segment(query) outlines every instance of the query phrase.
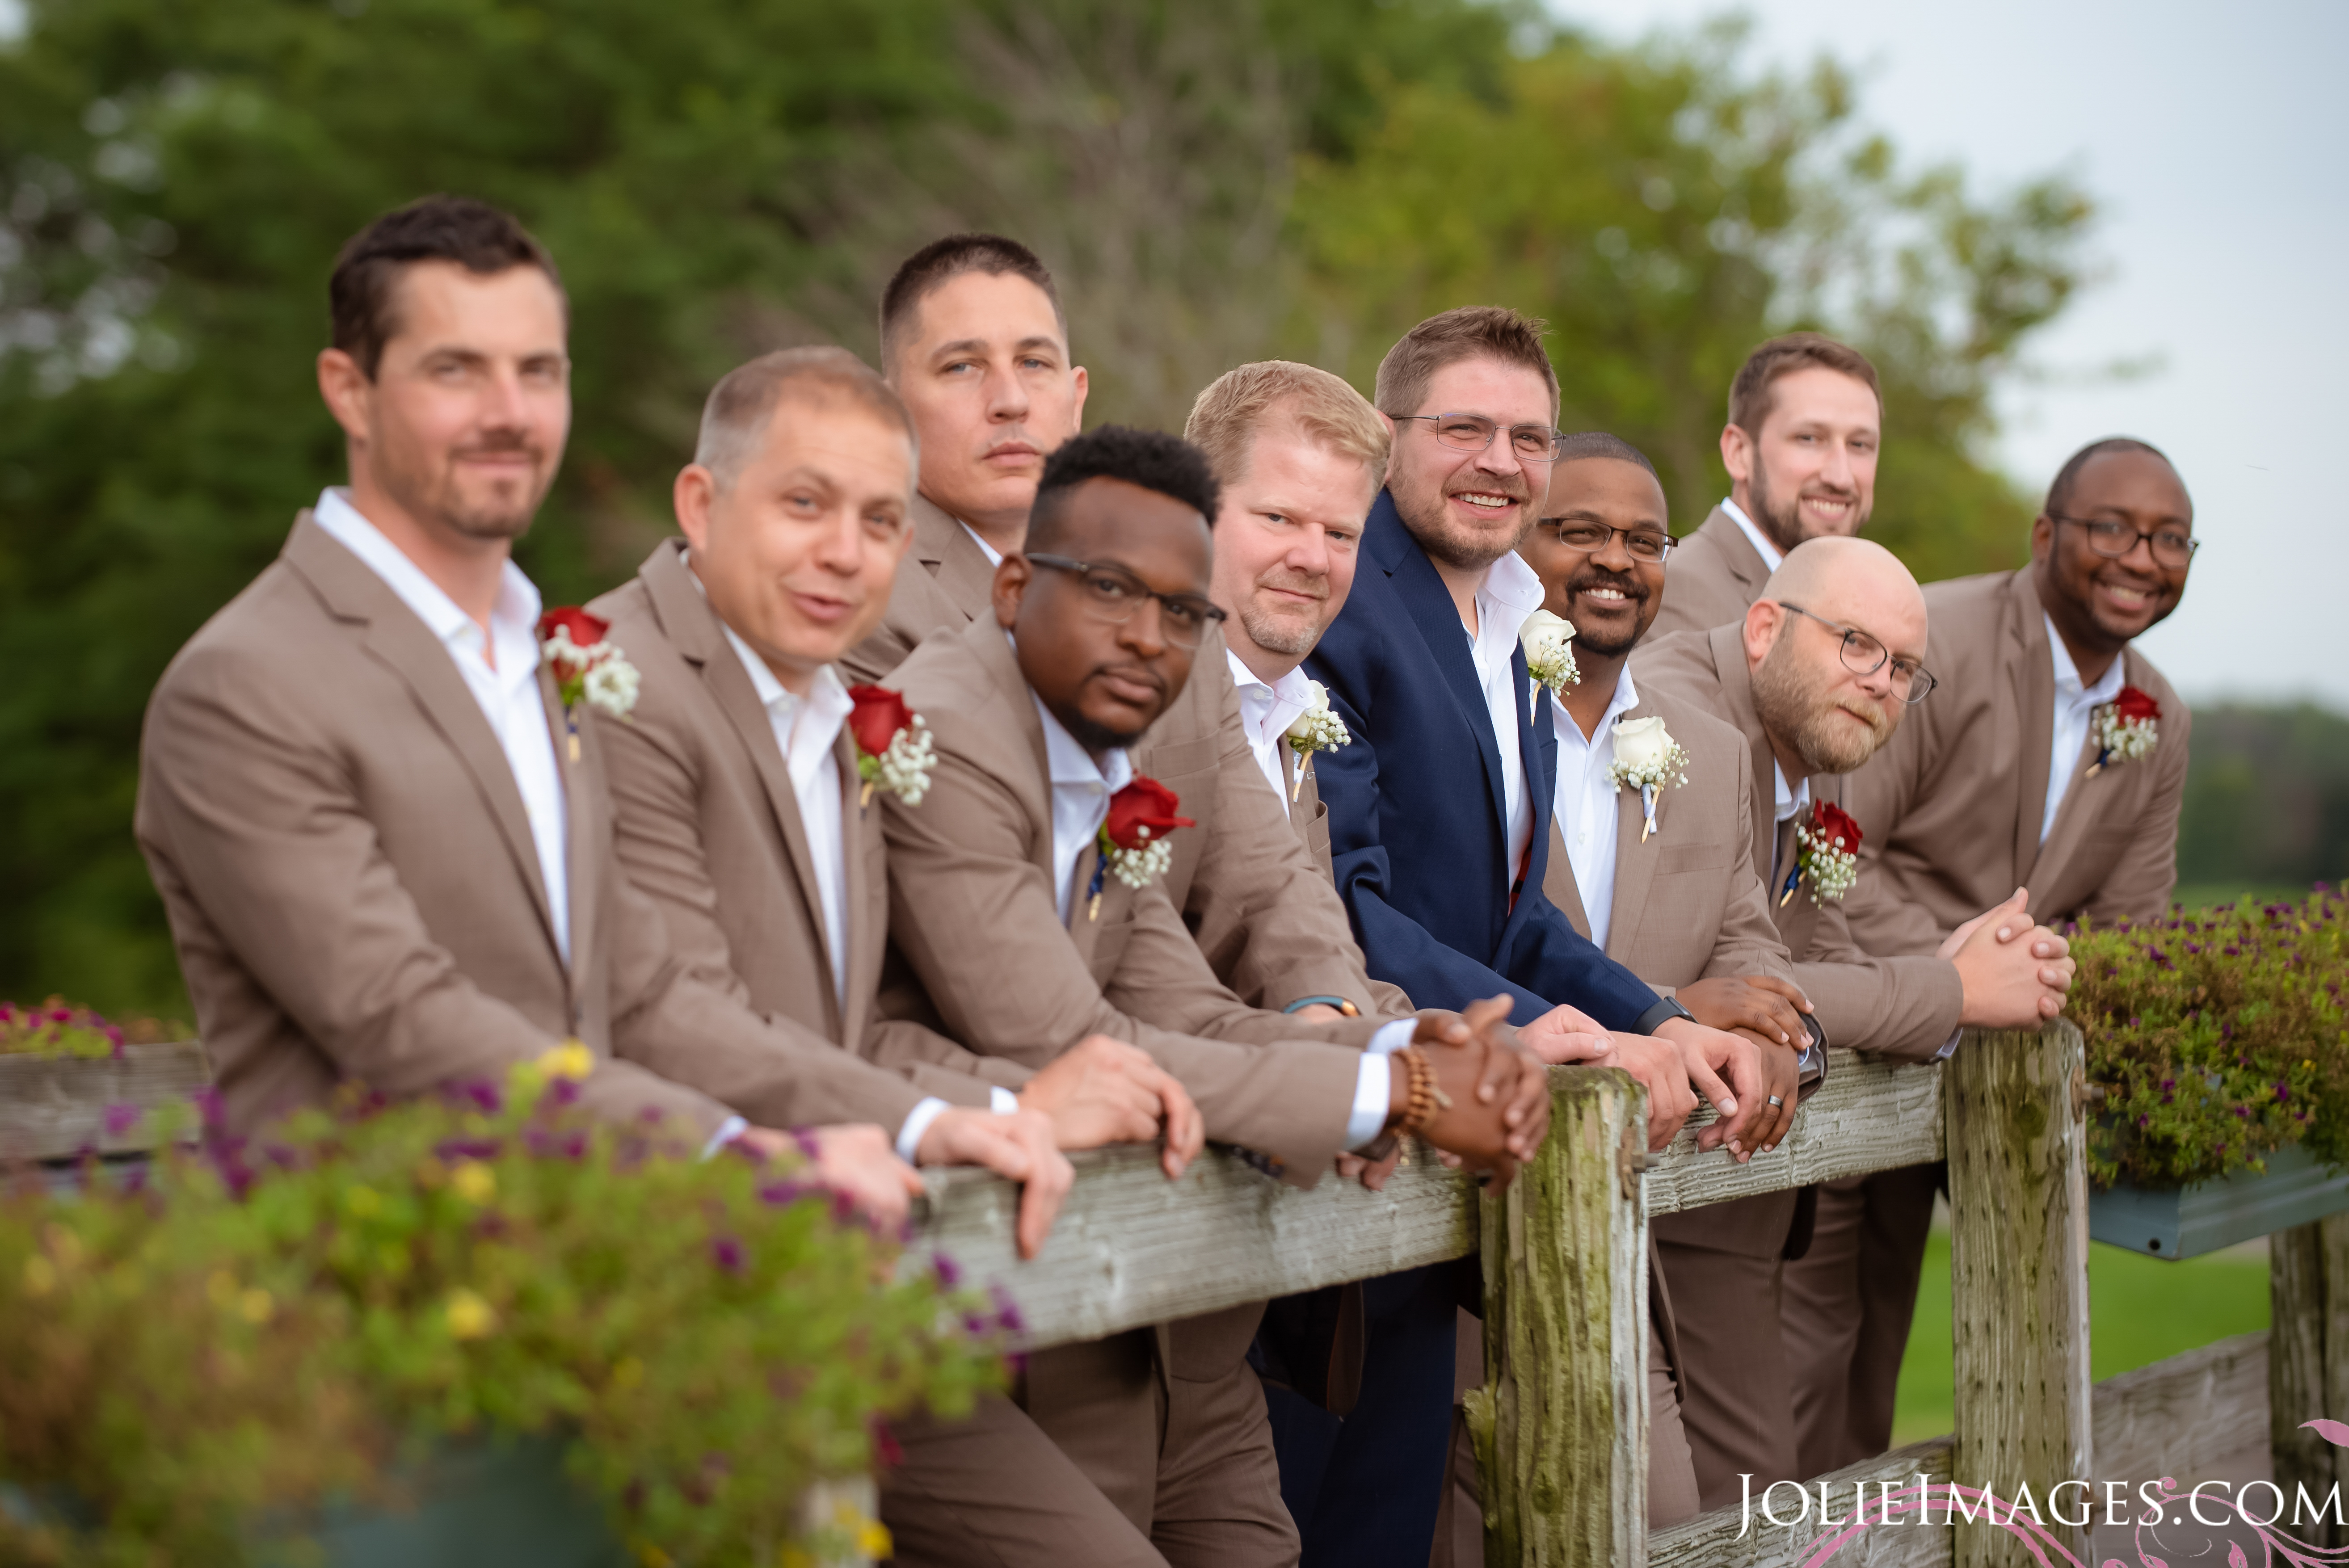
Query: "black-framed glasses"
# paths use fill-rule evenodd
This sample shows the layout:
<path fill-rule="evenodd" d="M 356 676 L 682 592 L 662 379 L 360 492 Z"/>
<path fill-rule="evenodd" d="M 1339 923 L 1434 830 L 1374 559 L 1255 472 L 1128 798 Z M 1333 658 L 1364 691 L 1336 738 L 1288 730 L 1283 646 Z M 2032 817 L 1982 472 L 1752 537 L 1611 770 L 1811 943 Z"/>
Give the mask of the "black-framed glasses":
<path fill-rule="evenodd" d="M 1436 438 L 1445 446 L 1460 451 L 1481 451 L 1488 449 L 1502 426 L 1489 418 L 1473 413 L 1451 412 L 1404 418 L 1432 424 Z M 1512 451 L 1523 461 L 1556 461 L 1562 434 L 1553 427 L 1530 424 L 1507 426 Z"/>
<path fill-rule="evenodd" d="M 2134 525 L 2113 519 L 2082 519 L 2051 515 L 2050 521 L 2081 527 L 2085 532 L 2090 548 L 2100 556 L 2119 561 L 2133 552 L 2140 540 L 2147 542 L 2155 563 L 2168 569 L 2188 569 L 2201 541 L 2171 524 L 2148 531 L 2137 529 Z"/>
<path fill-rule="evenodd" d="M 1816 622 L 1841 634 L 1840 658 L 1847 669 L 1860 676 L 1871 676 L 1889 662 L 1891 692 L 1907 704 L 1921 701 L 1936 687 L 1936 678 L 1914 660 L 1892 656 L 1880 642 L 1867 632 L 1823 618 L 1795 603 L 1775 601 L 1784 609 Z"/>
<path fill-rule="evenodd" d="M 1564 547 L 1584 553 L 1596 553 L 1606 549 L 1612 537 L 1622 537 L 1626 550 L 1634 559 L 1650 564 L 1664 562 L 1676 542 L 1667 532 L 1652 528 L 1619 528 L 1591 521 L 1543 519 L 1542 526 L 1549 530 Z"/>
<path fill-rule="evenodd" d="M 1072 573 L 1080 579 L 1083 603 L 1094 619 L 1117 625 L 1130 621 L 1143 603 L 1154 600 L 1160 605 L 1161 631 L 1170 644 L 1187 648 L 1196 648 L 1210 624 L 1226 619 L 1226 613 L 1202 595 L 1192 593 L 1160 593 L 1151 589 L 1133 573 L 1114 563 L 1087 562 L 1054 554 L 1030 552 L 1024 556 L 1030 563 Z"/>

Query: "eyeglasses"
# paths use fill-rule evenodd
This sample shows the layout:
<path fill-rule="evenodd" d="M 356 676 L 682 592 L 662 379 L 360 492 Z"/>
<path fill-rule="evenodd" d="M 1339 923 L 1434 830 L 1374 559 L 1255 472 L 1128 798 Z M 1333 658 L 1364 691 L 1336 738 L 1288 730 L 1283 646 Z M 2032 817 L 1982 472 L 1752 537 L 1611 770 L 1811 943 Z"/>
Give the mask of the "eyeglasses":
<path fill-rule="evenodd" d="M 1433 424 L 1436 438 L 1447 447 L 1463 451 L 1481 451 L 1488 449 L 1500 427 L 1496 421 L 1479 414 L 1455 412 L 1403 418 Z M 1512 449 L 1521 460 L 1544 462 L 1556 461 L 1562 434 L 1552 427 L 1528 424 L 1507 427 Z"/>
<path fill-rule="evenodd" d="M 1079 575 L 1084 605 L 1094 620 L 1119 625 L 1130 621 L 1144 602 L 1154 600 L 1159 603 L 1161 630 L 1168 642 L 1185 648 L 1196 648 L 1210 623 L 1225 621 L 1227 614 L 1200 594 L 1155 593 L 1127 569 L 1110 563 L 1092 563 L 1053 554 L 1030 552 L 1024 557 L 1030 563 Z"/>
<path fill-rule="evenodd" d="M 1619 535 L 1624 540 L 1626 550 L 1634 559 L 1650 563 L 1663 562 L 1676 542 L 1669 535 L 1653 528 L 1624 529 L 1599 523 L 1545 519 L 1541 521 L 1565 547 L 1584 553 L 1596 553 L 1605 549 L 1611 539 Z"/>
<path fill-rule="evenodd" d="M 2128 523 L 2110 519 L 2078 519 L 2051 515 L 2051 522 L 2068 523 L 2084 528 L 2091 549 L 2104 558 L 2120 560 L 2133 552 L 2140 540 L 2147 542 L 2156 564 L 2173 569 L 2188 568 L 2201 542 L 2176 527 L 2166 526 L 2149 531 L 2137 529 Z"/>
<path fill-rule="evenodd" d="M 1890 685 L 1893 694 L 1910 705 L 1923 700 L 1937 685 L 1936 678 L 1912 659 L 1892 657 L 1883 645 L 1869 634 L 1819 616 L 1796 604 L 1778 600 L 1781 608 L 1819 623 L 1841 634 L 1841 658 L 1847 668 L 1860 676 L 1872 675 L 1890 662 Z"/>

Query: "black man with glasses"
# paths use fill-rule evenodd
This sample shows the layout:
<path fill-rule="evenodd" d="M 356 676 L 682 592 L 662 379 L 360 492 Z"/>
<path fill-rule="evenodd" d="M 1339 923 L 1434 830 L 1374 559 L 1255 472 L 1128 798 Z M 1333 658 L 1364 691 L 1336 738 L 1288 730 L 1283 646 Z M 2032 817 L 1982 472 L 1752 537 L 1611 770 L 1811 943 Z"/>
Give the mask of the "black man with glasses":
<path fill-rule="evenodd" d="M 937 764 L 918 802 L 877 795 L 888 851 L 892 944 L 930 1013 L 969 1050 L 1040 1067 L 1094 1033 L 1140 1046 L 1192 1093 L 1208 1136 L 1266 1155 L 1286 1181 L 1309 1187 L 1345 1151 L 1371 1153 L 1398 1125 L 1505 1181 L 1546 1136 L 1549 1100 L 1543 1064 L 1518 1046 L 1499 1008 L 1319 1020 L 1249 1006 L 1218 982 L 1164 887 L 1170 841 L 1195 830 L 1177 797 L 1138 773 L 1130 749 L 1203 669 L 1221 668 L 1208 587 L 1217 485 L 1202 453 L 1174 437 L 1109 426 L 1071 438 L 1046 459 L 1022 552 L 1004 556 L 987 619 L 927 637 L 891 678 L 932 736 Z M 1176 1325 L 1121 1334 L 1061 1358 L 1050 1387 L 1063 1416 L 1053 1434 L 1171 1564 L 1221 1568 L 1294 1563 L 1298 1535 L 1282 1502 L 1264 1392 L 1242 1356 L 1257 1325 L 1250 1312 L 1231 1336 L 1198 1341 Z M 1410 1119 L 1413 1088 L 1433 1082 L 1448 1099 L 1425 1128 Z"/>
<path fill-rule="evenodd" d="M 1314 763 L 1330 816 L 1333 874 L 1373 976 L 1400 986 L 1423 1007 L 1504 995 L 1528 1043 L 1552 1061 L 1600 1059 L 1632 1071 L 1650 1089 L 1650 1139 L 1669 1140 L 1702 1095 L 1723 1113 L 1701 1139 L 1708 1150 L 1751 1136 L 1765 1108 L 1760 1052 L 1751 1040 L 1703 1026 L 1591 944 L 1545 895 L 1556 737 L 1547 703 L 1537 704 L 1519 632 L 1545 600 L 1541 581 L 1516 552 L 1536 523 L 1558 450 L 1556 380 L 1537 323 L 1500 307 L 1469 307 L 1437 315 L 1409 331 L 1380 365 L 1374 404 L 1394 432 L 1386 483 L 1366 521 L 1349 600 L 1306 661 L 1350 738 Z M 1305 1565 L 1426 1562 L 1450 1452 L 1461 1284 L 1475 1278 L 1447 1265 L 1367 1282 L 1362 1380 L 1354 1410 L 1337 1429 L 1280 1429 L 1283 1484 L 1305 1541 Z"/>

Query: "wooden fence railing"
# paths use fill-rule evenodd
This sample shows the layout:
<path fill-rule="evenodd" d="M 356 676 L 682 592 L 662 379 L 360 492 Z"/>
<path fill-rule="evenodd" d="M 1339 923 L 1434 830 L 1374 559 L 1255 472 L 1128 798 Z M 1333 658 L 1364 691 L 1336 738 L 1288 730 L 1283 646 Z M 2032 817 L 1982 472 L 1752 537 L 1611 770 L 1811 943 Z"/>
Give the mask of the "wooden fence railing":
<path fill-rule="evenodd" d="M 1012 1250 L 1013 1191 L 978 1172 L 935 1173 L 911 1267 L 944 1250 L 973 1278 L 1002 1284 L 1021 1309 L 1025 1346 L 1042 1346 L 1459 1256 L 1482 1243 L 1488 1382 L 1469 1410 L 1485 1475 L 1488 1562 L 1495 1565 L 1793 1565 L 1819 1537 L 1817 1522 L 1746 1531 L 1737 1511 L 1701 1516 L 1649 1537 L 1645 1522 L 1647 1216 L 1843 1176 L 1947 1159 L 1951 1192 L 1956 1432 L 1825 1478 L 1847 1514 L 1854 1481 L 1951 1482 L 2012 1498 L 2026 1483 L 2038 1500 L 2057 1481 L 2186 1475 L 2259 1444 L 2270 1426 L 2268 1336 L 2230 1340 L 2090 1388 L 2085 1157 L 2088 1095 L 2080 1033 L 2061 1020 L 2039 1033 L 1972 1033 L 1944 1066 L 1889 1068 L 1841 1052 L 1778 1150 L 1744 1164 L 1694 1150 L 1699 1119 L 1660 1157 L 1646 1154 L 1642 1090 L 1614 1069 L 1553 1068 L 1553 1132 L 1542 1153 L 1505 1194 L 1492 1197 L 1415 1150 L 1381 1193 L 1330 1179 L 1300 1192 L 1218 1153 L 1169 1184 L 1146 1150 L 1080 1156 L 1080 1181 L 1041 1257 L 1020 1264 Z M 2349 1384 L 2349 1219 L 2309 1227 L 2299 1253 L 2315 1328 L 2292 1339 L 2295 1384 L 2313 1398 Z M 1982 1522 L 1879 1529 L 1837 1555 L 1837 1564 L 2003 1564 L 2031 1561 L 2018 1540 Z M 2305 1398 L 2279 1385 L 2273 1419 L 2281 1431 Z"/>

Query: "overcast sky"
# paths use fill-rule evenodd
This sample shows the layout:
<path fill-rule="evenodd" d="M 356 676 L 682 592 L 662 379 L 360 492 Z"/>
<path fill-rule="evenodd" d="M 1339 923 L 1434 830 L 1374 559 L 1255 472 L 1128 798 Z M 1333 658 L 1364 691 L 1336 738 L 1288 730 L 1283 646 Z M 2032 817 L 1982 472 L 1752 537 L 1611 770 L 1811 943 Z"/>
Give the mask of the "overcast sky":
<path fill-rule="evenodd" d="M 2168 450 L 2193 494 L 2203 546 L 2180 609 L 2143 640 L 2147 650 L 2187 696 L 2311 695 L 2349 710 L 2349 519 L 2343 518 L 2341 379 L 2349 360 L 2349 99 L 2338 79 L 2349 55 L 2349 6 L 2337 0 L 2239 0 L 2226 6 L 2147 0 L 2127 5 L 2069 0 L 1978 0 L 1963 7 L 1771 0 L 1752 7 L 1754 59 L 1802 63 L 1825 49 L 1862 72 L 1862 117 L 1889 133 L 1909 160 L 1956 158 L 1979 178 L 2008 184 L 2052 168 L 2070 171 L 2099 201 L 2104 216 L 2092 245 L 2108 273 L 2032 346 L 2049 379 L 2003 397 L 2002 466 L 2034 496 L 2069 452 L 2101 435 L 2134 434 Z M 1550 0 L 1557 13 L 1614 39 L 1687 26 L 1724 11 L 1702 0 Z M 2094 385 L 2081 372 L 2152 355 L 2160 368 L 2133 383 Z"/>

